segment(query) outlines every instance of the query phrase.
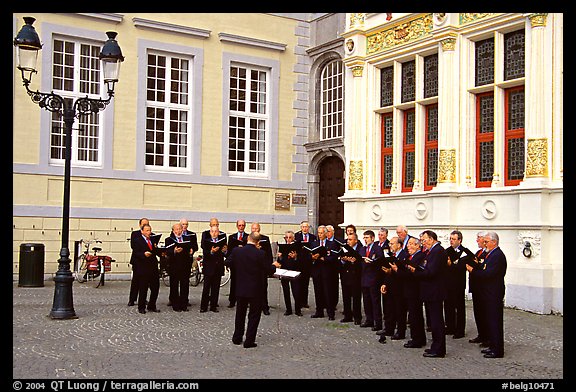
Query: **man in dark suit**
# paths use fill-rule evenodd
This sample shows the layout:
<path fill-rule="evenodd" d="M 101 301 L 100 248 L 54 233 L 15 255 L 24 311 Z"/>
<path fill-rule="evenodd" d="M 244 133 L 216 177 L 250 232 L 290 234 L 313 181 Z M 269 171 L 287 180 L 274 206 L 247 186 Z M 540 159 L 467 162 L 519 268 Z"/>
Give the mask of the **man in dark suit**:
<path fill-rule="evenodd" d="M 186 272 L 190 277 L 192 267 L 194 260 L 194 253 L 199 250 L 198 241 L 196 233 L 188 230 L 189 224 L 188 220 L 184 218 L 180 219 L 180 223 L 183 229 L 182 235 L 188 238 L 190 242 L 191 246 L 189 252 L 189 263 L 186 268 Z M 191 305 L 188 296 L 186 298 L 186 305 L 189 306 Z"/>
<path fill-rule="evenodd" d="M 273 260 L 270 238 L 267 236 L 260 233 L 261 227 L 258 222 L 253 222 L 251 225 L 251 232 L 258 233 L 260 237 L 259 242 L 259 247 L 264 251 L 266 262 L 272 264 Z M 263 284 L 263 288 L 262 297 L 263 295 L 262 311 L 264 315 L 270 315 L 269 305 L 268 300 L 268 276 L 265 277 Z"/>
<path fill-rule="evenodd" d="M 152 231 L 149 224 L 143 224 L 140 237 L 134 237 L 133 248 L 131 258 L 135 276 L 137 277 L 139 291 L 138 294 L 138 309 L 139 313 L 145 314 L 146 310 L 154 312 L 160 312 L 156 307 L 156 303 L 159 291 L 159 276 L 157 252 L 157 244 L 153 243 L 150 238 Z M 150 297 L 146 303 L 148 290 L 150 290 Z"/>
<path fill-rule="evenodd" d="M 246 246 L 238 247 L 231 252 L 230 261 L 232 268 L 236 270 L 237 282 L 235 295 L 237 302 L 235 318 L 235 328 L 232 338 L 232 342 L 237 345 L 241 344 L 244 335 L 247 310 L 249 306 L 248 319 L 245 341 L 243 346 L 246 348 L 256 347 L 257 345 L 255 341 L 258 327 L 260 321 L 263 301 L 262 293 L 264 290 L 263 284 L 269 275 L 274 273 L 279 264 L 277 262 L 269 263 L 263 251 L 257 248 L 261 238 L 258 232 L 253 231 L 248 237 Z"/>
<path fill-rule="evenodd" d="M 348 233 L 347 245 L 351 247 L 357 254 L 344 253 L 340 253 L 340 278 L 342 293 L 344 318 L 339 321 L 343 323 L 354 321 L 354 325 L 360 325 L 362 320 L 362 314 L 361 303 L 362 299 L 361 284 L 361 278 L 362 264 L 363 260 L 358 253 L 362 247 L 358 242 L 358 238 L 356 232 Z"/>
<path fill-rule="evenodd" d="M 445 251 L 438 241 L 436 233 L 430 230 L 425 230 L 422 234 L 422 239 L 427 250 L 425 259 L 419 266 L 408 266 L 419 281 L 420 291 L 420 297 L 424 302 L 427 307 L 430 319 L 430 324 L 432 335 L 432 341 L 430 349 L 425 350 L 423 357 L 444 357 L 446 353 L 445 324 L 443 314 L 443 302 L 446 298 L 446 280 L 447 256 Z"/>
<path fill-rule="evenodd" d="M 363 327 L 372 327 L 372 331 L 378 331 L 382 329 L 382 318 L 381 295 L 380 289 L 383 275 L 381 268 L 384 256 L 382 249 L 378 245 L 374 243 L 375 233 L 371 230 L 366 230 L 363 235 L 365 246 L 361 249 L 360 254 L 363 257 L 361 283 L 362 297 L 366 319 L 360 326 Z"/>
<path fill-rule="evenodd" d="M 292 305 L 290 295 L 291 290 L 294 298 L 294 304 L 295 314 L 298 316 L 302 316 L 301 309 L 299 283 L 299 279 L 281 279 L 281 283 L 286 310 L 284 314 L 287 316 L 292 314 Z M 295 271 L 299 271 L 298 258 L 298 253 L 296 249 L 284 254 L 278 250 L 277 257 L 278 262 L 281 268 Z M 289 230 L 285 232 L 284 241 L 285 239 L 285 244 L 291 244 L 295 243 L 294 239 L 295 235 L 293 231 Z"/>
<path fill-rule="evenodd" d="M 309 292 L 309 286 L 312 268 L 312 260 L 310 254 L 301 248 L 298 257 L 300 264 L 300 270 L 301 274 L 299 278 L 300 294 L 302 306 L 304 308 L 309 308 L 308 300 Z M 310 232 L 310 226 L 308 221 L 302 221 L 300 225 L 301 230 L 295 233 L 295 241 L 305 244 L 309 244 L 317 240 L 317 236 L 311 233 Z"/>
<path fill-rule="evenodd" d="M 446 325 L 446 335 L 453 335 L 454 340 L 465 336 L 465 327 L 466 315 L 465 310 L 466 268 L 466 264 L 471 261 L 474 255 L 470 250 L 462 246 L 462 234 L 459 230 L 455 230 L 450 233 L 450 246 L 446 250 L 448 258 L 446 279 L 447 297 L 444 303 L 444 313 Z"/>
<path fill-rule="evenodd" d="M 137 277 L 134 273 L 134 267 L 132 257 L 129 262 L 132 267 L 133 272 L 132 276 L 130 289 L 128 306 L 134 306 L 137 301 L 138 297 L 139 284 Z M 134 249 L 134 240 L 142 236 L 141 230 L 144 224 L 149 224 L 149 220 L 146 218 L 141 218 L 139 221 L 139 226 L 138 230 L 131 231 L 130 241 L 130 245 L 132 250 Z"/>
<path fill-rule="evenodd" d="M 203 252 L 203 273 L 204 277 L 202 295 L 201 294 L 200 313 L 207 312 L 209 306 L 211 312 L 218 312 L 218 301 L 221 278 L 224 274 L 224 255 L 226 251 L 226 245 L 219 246 L 215 245 L 222 238 L 218 225 L 212 225 L 209 231 L 210 240 L 202 240 L 201 245 Z"/>
<path fill-rule="evenodd" d="M 189 292 L 191 267 L 190 252 L 192 245 L 189 236 L 184 236 L 183 231 L 183 227 L 181 223 L 175 223 L 172 227 L 172 233 L 165 239 L 165 244 L 168 261 L 168 272 L 170 276 L 170 287 L 169 300 L 172 305 L 173 310 L 178 312 L 183 311 L 188 311 L 188 298 Z"/>
<path fill-rule="evenodd" d="M 384 321 L 384 335 L 391 336 L 392 340 L 404 340 L 407 326 L 407 309 L 403 289 L 403 279 L 393 270 L 392 265 L 403 261 L 408 255 L 407 251 L 403 249 L 398 237 L 394 236 L 389 241 L 388 257 L 385 257 L 384 266 L 382 268 L 384 272 L 384 284 L 386 287 L 380 292 L 385 291 L 386 314 Z"/>
<path fill-rule="evenodd" d="M 313 254 L 309 253 L 312 260 L 311 278 L 313 283 L 315 300 L 315 313 L 311 315 L 311 318 L 321 318 L 325 317 L 324 311 L 328 305 L 326 301 L 327 295 L 325 285 L 325 280 L 323 274 L 325 266 L 325 258 L 324 254 L 320 253 Z M 326 249 L 327 245 L 327 240 L 326 236 L 327 232 L 325 225 L 320 225 L 317 229 L 318 239 L 307 245 L 311 249 L 319 247 Z"/>
<path fill-rule="evenodd" d="M 480 343 L 482 347 L 488 347 L 488 341 L 485 323 L 483 316 L 481 294 L 476 288 L 478 284 L 476 278 L 471 274 L 469 274 L 469 291 L 472 296 L 472 301 L 474 318 L 477 329 L 477 336 L 474 338 L 469 340 L 470 343 Z M 486 252 L 484 237 L 486 233 L 484 230 L 477 233 L 476 240 L 479 249 L 475 252 L 473 260 L 469 265 L 474 269 L 480 269 L 484 268 L 484 260 Z"/>
<path fill-rule="evenodd" d="M 383 324 L 384 328 L 378 332 L 379 335 L 383 334 L 387 336 L 392 336 L 394 332 L 394 327 L 396 323 L 394 309 L 394 304 L 390 295 L 390 291 L 387 289 L 387 294 L 381 294 L 381 304 L 383 316 Z M 375 243 L 382 249 L 385 256 L 390 250 L 390 242 L 388 238 L 388 229 L 382 226 L 377 233 L 378 239 Z M 382 276 L 389 285 L 392 284 L 391 279 L 391 270 L 389 267 L 383 266 L 388 264 L 386 261 L 382 267 L 383 274 Z"/>
<path fill-rule="evenodd" d="M 410 327 L 410 340 L 404 344 L 404 348 L 420 348 L 426 345 L 426 334 L 424 324 L 423 302 L 420 296 L 420 285 L 409 267 L 416 267 L 421 264 L 426 255 L 421 251 L 420 241 L 416 237 L 411 237 L 408 241 L 406 248 L 398 254 L 396 263 L 391 263 L 391 267 L 396 274 L 398 278 L 402 280 L 403 295 L 405 300 L 408 314 L 408 323 Z"/>
<path fill-rule="evenodd" d="M 248 233 L 245 232 L 246 223 L 244 219 L 240 219 L 236 221 L 237 232 L 229 235 L 227 245 L 228 243 L 228 247 L 226 256 L 227 260 L 233 250 L 237 247 L 241 247 L 247 244 Z M 234 276 L 234 271 L 231 267 L 228 261 L 226 263 L 226 267 L 230 269 L 230 282 L 229 303 L 228 308 L 234 308 L 236 301 L 235 294 L 236 280 Z"/>
<path fill-rule="evenodd" d="M 482 350 L 485 358 L 503 358 L 504 352 L 503 314 L 505 291 L 505 283 L 504 279 L 507 268 L 507 261 L 505 256 L 499 245 L 499 238 L 497 233 L 489 231 L 484 237 L 486 248 L 486 253 L 483 269 L 475 269 L 468 265 L 467 266 L 468 273 L 476 279 L 478 284 L 475 289 L 480 292 L 483 305 L 482 308 L 486 325 L 486 330 L 489 346 L 487 349 Z"/>

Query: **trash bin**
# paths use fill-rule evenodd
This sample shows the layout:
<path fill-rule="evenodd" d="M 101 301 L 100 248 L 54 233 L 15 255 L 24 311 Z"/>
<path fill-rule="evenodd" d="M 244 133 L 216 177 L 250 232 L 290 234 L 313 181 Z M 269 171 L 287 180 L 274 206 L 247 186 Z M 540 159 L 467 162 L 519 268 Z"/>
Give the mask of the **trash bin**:
<path fill-rule="evenodd" d="M 19 268 L 19 281 L 18 286 L 23 287 L 44 287 L 44 272 L 45 250 L 44 244 L 34 243 L 25 243 L 20 245 Z"/>

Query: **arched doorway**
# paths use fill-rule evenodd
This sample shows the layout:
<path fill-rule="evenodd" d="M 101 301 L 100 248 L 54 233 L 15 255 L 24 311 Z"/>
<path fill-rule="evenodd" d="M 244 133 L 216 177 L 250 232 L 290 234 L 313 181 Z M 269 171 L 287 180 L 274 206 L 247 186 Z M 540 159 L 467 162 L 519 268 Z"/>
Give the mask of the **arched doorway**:
<path fill-rule="evenodd" d="M 343 238 L 344 230 L 337 226 L 342 223 L 344 219 L 344 203 L 337 199 L 345 193 L 345 166 L 342 160 L 335 156 L 329 156 L 321 161 L 319 171 L 320 176 L 319 183 L 319 192 L 318 223 L 321 225 L 333 225 L 335 229 L 335 235 L 340 238 Z"/>

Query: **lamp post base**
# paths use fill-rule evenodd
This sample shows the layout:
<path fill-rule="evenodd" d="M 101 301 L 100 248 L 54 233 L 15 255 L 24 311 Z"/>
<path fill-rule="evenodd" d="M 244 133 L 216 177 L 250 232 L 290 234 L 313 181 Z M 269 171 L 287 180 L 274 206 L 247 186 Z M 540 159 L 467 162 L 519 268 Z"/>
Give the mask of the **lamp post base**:
<path fill-rule="evenodd" d="M 59 261 L 59 268 L 54 278 L 55 286 L 53 305 L 52 309 L 49 315 L 52 319 L 73 319 L 78 318 L 75 313 L 73 305 L 73 297 L 72 286 L 74 278 L 69 268 L 70 264 L 70 259 L 67 257 L 62 257 Z"/>

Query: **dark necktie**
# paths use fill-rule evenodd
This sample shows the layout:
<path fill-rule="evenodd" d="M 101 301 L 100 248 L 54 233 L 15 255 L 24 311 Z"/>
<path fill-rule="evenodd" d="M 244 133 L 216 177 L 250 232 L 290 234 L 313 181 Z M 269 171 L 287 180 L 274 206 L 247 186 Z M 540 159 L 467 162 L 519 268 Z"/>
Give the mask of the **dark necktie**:
<path fill-rule="evenodd" d="M 305 234 L 304 237 L 304 242 L 308 242 L 308 234 Z"/>

